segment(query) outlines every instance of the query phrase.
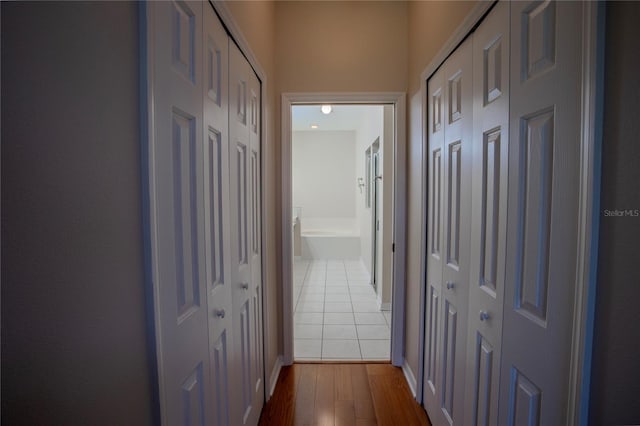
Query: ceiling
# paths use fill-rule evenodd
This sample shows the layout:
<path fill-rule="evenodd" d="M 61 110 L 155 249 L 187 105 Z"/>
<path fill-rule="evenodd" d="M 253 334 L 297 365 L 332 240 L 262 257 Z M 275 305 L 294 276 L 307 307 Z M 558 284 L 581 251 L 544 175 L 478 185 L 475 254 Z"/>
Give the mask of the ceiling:
<path fill-rule="evenodd" d="M 367 115 L 382 109 L 382 105 L 332 105 L 332 112 L 329 114 L 323 114 L 321 110 L 321 105 L 294 105 L 292 108 L 292 131 L 355 131 L 359 128 Z M 312 129 L 310 125 L 317 125 L 319 129 Z"/>

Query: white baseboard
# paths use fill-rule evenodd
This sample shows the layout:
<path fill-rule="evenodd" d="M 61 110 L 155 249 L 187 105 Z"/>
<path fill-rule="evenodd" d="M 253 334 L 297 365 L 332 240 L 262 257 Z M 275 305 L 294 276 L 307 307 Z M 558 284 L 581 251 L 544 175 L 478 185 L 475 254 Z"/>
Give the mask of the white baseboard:
<path fill-rule="evenodd" d="M 269 381 L 269 395 L 268 393 L 269 399 L 273 395 L 278 379 L 283 363 L 282 356 L 278 356 L 272 369 Z"/>
<path fill-rule="evenodd" d="M 388 302 L 386 303 L 380 303 L 379 307 L 381 311 L 391 311 L 392 307 L 392 303 Z"/>
<path fill-rule="evenodd" d="M 416 398 L 417 394 L 417 382 L 414 374 L 411 368 L 405 359 L 403 362 L 402 369 L 406 379 L 411 391 L 414 398 Z"/>

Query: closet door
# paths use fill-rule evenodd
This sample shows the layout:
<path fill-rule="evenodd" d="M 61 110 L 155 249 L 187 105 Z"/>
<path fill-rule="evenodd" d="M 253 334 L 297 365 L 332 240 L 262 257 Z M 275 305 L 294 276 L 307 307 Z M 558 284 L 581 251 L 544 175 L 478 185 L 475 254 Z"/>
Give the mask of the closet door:
<path fill-rule="evenodd" d="M 473 43 L 474 81 L 473 94 L 473 127 L 471 231 L 471 252 L 469 294 L 469 311 L 467 348 L 466 415 L 465 424 L 488 426 L 498 424 L 498 397 L 500 365 L 503 302 L 505 280 L 505 256 L 508 170 L 509 116 L 509 2 L 499 2 L 474 32 Z"/>
<path fill-rule="evenodd" d="M 210 377 L 206 273 L 203 185 L 204 181 L 203 158 L 203 93 L 202 36 L 203 2 L 159 2 L 147 5 L 149 18 L 153 80 L 152 136 L 149 148 L 152 261 L 155 296 L 160 396 L 162 423 L 166 425 L 202 425 L 211 423 L 213 394 Z"/>
<path fill-rule="evenodd" d="M 252 230 L 254 222 L 252 207 L 252 155 L 251 136 L 253 127 L 251 113 L 251 89 L 255 75 L 249 64 L 235 44 L 230 40 L 229 47 L 229 72 L 230 104 L 229 125 L 230 145 L 229 162 L 230 166 L 231 218 L 231 269 L 234 347 L 234 369 L 238 391 L 236 397 L 240 404 L 240 410 L 232 416 L 232 425 L 257 424 L 263 402 L 263 386 L 262 375 L 257 374 L 256 364 L 261 361 L 261 323 L 261 301 L 256 295 L 257 290 L 252 274 L 253 247 Z"/>
<path fill-rule="evenodd" d="M 444 71 L 441 67 L 429 80 L 427 89 L 428 121 L 428 202 L 427 225 L 428 229 L 427 256 L 425 340 L 424 375 L 423 379 L 424 387 L 424 406 L 435 425 L 440 412 L 438 398 L 440 394 L 440 383 L 439 366 L 441 362 L 439 334 L 440 328 L 443 258 L 443 235 L 442 231 L 443 215 L 443 173 L 444 113 L 445 108 L 444 101 Z"/>
<path fill-rule="evenodd" d="M 429 241 L 427 267 L 427 301 L 425 375 L 425 406 L 434 424 L 463 424 L 464 405 L 469 262 L 470 199 L 472 131 L 472 39 L 470 36 L 445 62 L 441 68 L 429 81 L 428 87 L 430 111 L 429 116 Z"/>
<path fill-rule="evenodd" d="M 209 312 L 209 336 L 211 375 L 213 394 L 210 402 L 213 406 L 213 425 L 230 425 L 230 413 L 240 411 L 240 406 L 230 393 L 236 382 L 229 380 L 235 377 L 231 369 L 233 353 L 232 314 L 232 286 L 230 248 L 231 243 L 229 177 L 229 143 L 228 120 L 229 109 L 228 70 L 228 36 L 211 7 L 205 3 L 204 10 L 204 41 L 203 45 L 204 71 L 203 104 L 204 108 L 203 133 L 204 147 L 202 160 L 204 164 L 204 228 L 206 277 Z"/>
<path fill-rule="evenodd" d="M 261 97 L 261 88 L 260 83 L 253 70 L 249 67 L 249 89 L 250 127 L 249 131 L 250 151 L 250 180 L 251 234 L 250 238 L 251 244 L 250 252 L 251 274 L 250 288 L 252 301 L 253 315 L 253 339 L 255 349 L 252 353 L 252 366 L 254 370 L 254 380 L 253 385 L 254 397 L 254 404 L 259 407 L 257 411 L 259 416 L 264 398 L 264 372 L 263 349 L 262 280 L 262 250 L 261 227 L 261 186 L 262 182 L 261 173 L 261 156 L 260 145 L 261 123 L 260 111 Z"/>
<path fill-rule="evenodd" d="M 508 218 L 506 260 L 506 279 L 502 349 L 499 423 L 506 425 L 553 425 L 566 424 L 576 269 L 580 145 L 581 29 L 583 2 L 528 1 L 511 3 L 511 60 Z"/>
<path fill-rule="evenodd" d="M 472 71 L 472 44 L 473 36 L 469 36 L 465 42 L 451 55 L 444 65 L 445 93 L 444 142 L 443 152 L 444 170 L 443 263 L 442 311 L 441 322 L 441 357 L 440 372 L 442 379 L 441 385 L 440 406 L 447 424 L 463 425 L 464 408 L 467 323 L 469 266 L 469 248 L 471 196 L 470 192 L 471 176 L 472 128 L 473 124 L 472 109 L 473 84 Z"/>

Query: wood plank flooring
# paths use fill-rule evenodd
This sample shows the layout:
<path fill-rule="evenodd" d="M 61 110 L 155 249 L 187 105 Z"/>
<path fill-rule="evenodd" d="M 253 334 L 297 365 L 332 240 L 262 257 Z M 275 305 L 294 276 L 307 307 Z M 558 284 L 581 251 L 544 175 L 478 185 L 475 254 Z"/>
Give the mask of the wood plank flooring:
<path fill-rule="evenodd" d="M 425 411 L 416 402 L 411 394 L 401 369 L 387 364 L 365 364 L 361 363 L 345 364 L 307 364 L 299 363 L 282 369 L 274 394 L 263 410 L 260 421 L 261 426 L 271 425 L 356 426 L 431 425 Z"/>

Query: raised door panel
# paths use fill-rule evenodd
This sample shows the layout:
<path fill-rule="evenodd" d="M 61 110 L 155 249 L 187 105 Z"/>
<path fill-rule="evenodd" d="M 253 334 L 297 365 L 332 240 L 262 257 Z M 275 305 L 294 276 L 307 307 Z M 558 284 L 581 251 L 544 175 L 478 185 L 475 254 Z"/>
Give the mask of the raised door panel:
<path fill-rule="evenodd" d="M 264 398 L 264 378 L 263 329 L 263 315 L 262 308 L 263 304 L 262 261 L 261 201 L 262 197 L 261 150 L 260 136 L 261 132 L 261 118 L 260 114 L 261 92 L 260 82 L 247 62 L 249 101 L 248 121 L 249 129 L 250 152 L 249 165 L 250 195 L 249 193 L 251 217 L 249 236 L 250 245 L 251 279 L 250 285 L 252 297 L 253 321 L 253 328 L 254 332 L 253 339 L 255 349 L 252 355 L 252 366 L 254 373 L 252 386 L 253 390 L 253 404 L 259 416 Z"/>
<path fill-rule="evenodd" d="M 584 3 L 574 2 L 531 1 L 511 3 L 511 61 L 509 173 L 508 216 L 503 337 L 501 367 L 500 424 L 565 424 L 567 419 L 573 311 L 576 280 L 577 227 L 580 160 L 580 114 L 579 89 L 581 85 L 581 26 Z"/>
<path fill-rule="evenodd" d="M 474 79 L 473 122 L 471 222 L 469 299 L 467 342 L 467 383 L 465 399 L 466 424 L 483 425 L 494 425 L 498 423 L 498 403 L 503 303 L 505 283 L 505 260 L 507 209 L 509 118 L 509 2 L 499 2 L 475 31 L 473 43 Z"/>
<path fill-rule="evenodd" d="M 439 371 L 441 363 L 441 316 L 442 272 L 445 255 L 443 251 L 443 193 L 444 157 L 443 153 L 445 112 L 444 97 L 445 86 L 444 81 L 444 73 L 442 68 L 429 79 L 427 86 L 427 121 L 428 125 L 427 146 L 428 153 L 427 182 L 427 245 L 426 249 L 427 257 L 427 268 L 426 287 L 427 299 L 425 321 L 425 340 L 424 375 L 423 379 L 425 386 L 423 403 L 432 421 L 436 423 L 442 416 L 438 403 L 441 393 L 441 384 L 442 378 Z"/>
<path fill-rule="evenodd" d="M 251 67 L 235 44 L 231 42 L 229 46 L 229 64 L 230 112 L 229 121 L 230 146 L 231 227 L 233 235 L 231 239 L 231 263 L 233 290 L 232 294 L 234 314 L 233 322 L 235 354 L 234 364 L 241 388 L 238 399 L 241 405 L 238 415 L 232 424 L 257 424 L 264 398 L 262 339 L 262 296 L 259 233 L 259 155 L 259 83 Z"/>
<path fill-rule="evenodd" d="M 209 314 L 209 343 L 211 378 L 214 393 L 211 404 L 213 411 L 213 425 L 231 425 L 230 414 L 240 409 L 234 394 L 236 385 L 229 379 L 235 376 L 232 360 L 233 356 L 232 307 L 231 247 L 229 173 L 229 141 L 228 118 L 229 113 L 228 74 L 228 37 L 211 6 L 204 4 L 203 75 L 203 100 L 204 112 L 202 129 L 204 142 L 203 156 L 204 178 L 204 227 L 206 279 Z"/>
<path fill-rule="evenodd" d="M 212 411 L 209 401 L 213 394 L 210 371 L 209 356 L 207 288 L 205 243 L 203 186 L 205 181 L 202 159 L 204 154 L 202 90 L 203 84 L 202 61 L 202 2 L 171 1 L 146 5 L 149 30 L 150 57 L 153 78 L 152 135 L 149 147 L 152 277 L 156 299 L 155 308 L 161 415 L 162 424 L 206 425 L 210 423 Z"/>
<path fill-rule="evenodd" d="M 464 425 L 464 408 L 469 268 L 469 244 L 471 193 L 471 164 L 473 119 L 472 102 L 473 90 L 472 55 L 472 35 L 456 49 L 443 65 L 445 85 L 444 100 L 446 115 L 444 122 L 443 167 L 443 192 L 443 262 L 441 319 L 442 327 L 440 346 L 442 353 L 439 370 L 442 378 L 439 408 L 447 425 Z"/>

